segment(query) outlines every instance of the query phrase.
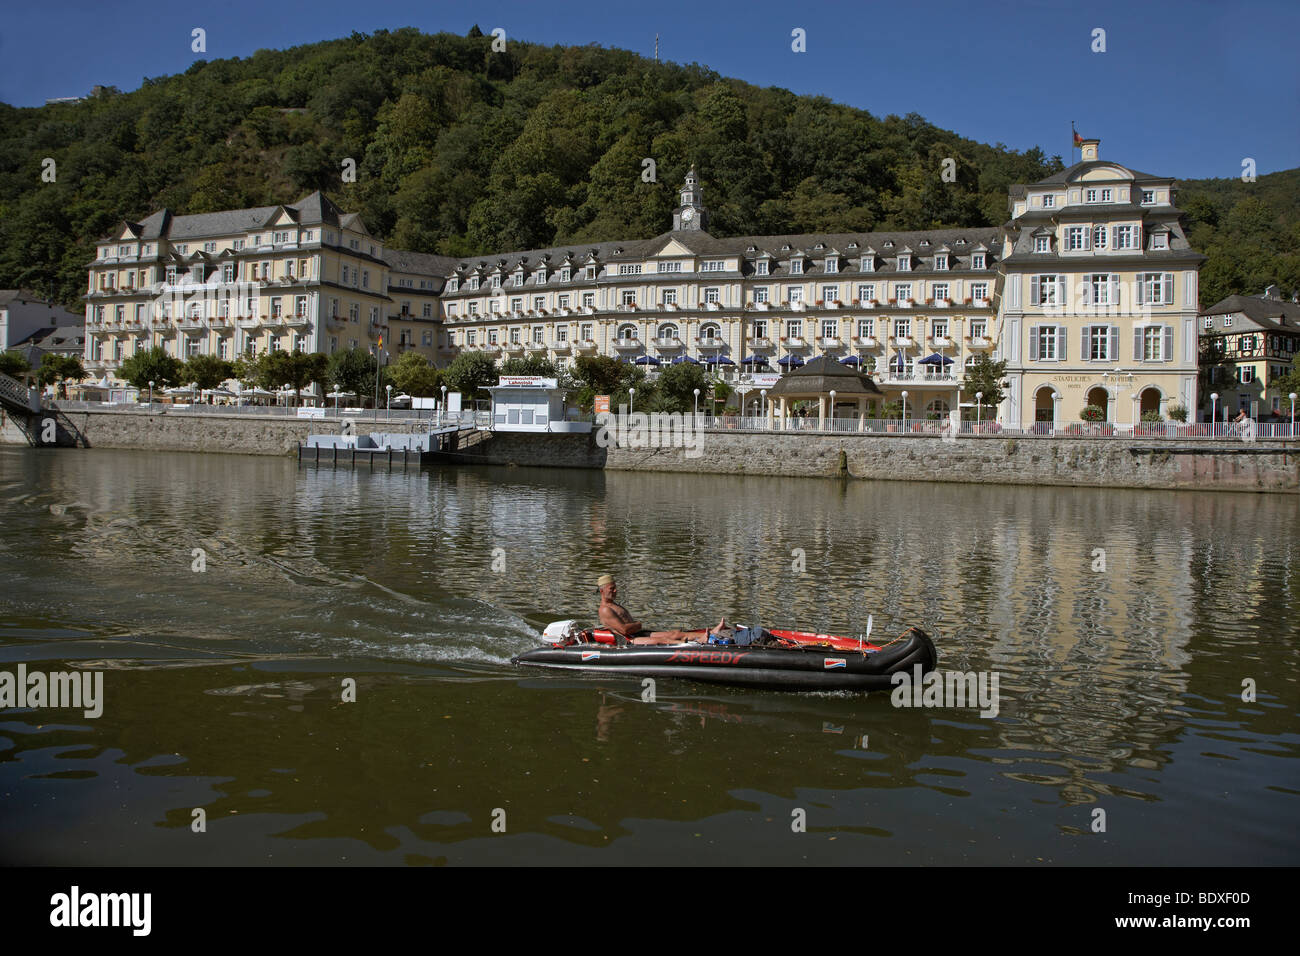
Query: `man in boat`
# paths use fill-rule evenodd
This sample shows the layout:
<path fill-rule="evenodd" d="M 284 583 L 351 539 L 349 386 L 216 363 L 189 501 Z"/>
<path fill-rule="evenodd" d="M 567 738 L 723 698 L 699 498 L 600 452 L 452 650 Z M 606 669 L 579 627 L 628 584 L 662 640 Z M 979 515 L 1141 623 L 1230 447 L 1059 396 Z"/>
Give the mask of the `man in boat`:
<path fill-rule="evenodd" d="M 676 644 L 686 642 L 708 643 L 710 635 L 716 635 L 729 631 L 730 627 L 724 619 L 711 630 L 686 631 L 678 630 L 648 631 L 640 622 L 633 620 L 629 612 L 614 601 L 617 593 L 617 588 L 613 575 L 606 574 L 599 577 L 597 583 L 601 599 L 598 616 L 601 626 L 625 638 L 630 644 L 649 645 Z"/>

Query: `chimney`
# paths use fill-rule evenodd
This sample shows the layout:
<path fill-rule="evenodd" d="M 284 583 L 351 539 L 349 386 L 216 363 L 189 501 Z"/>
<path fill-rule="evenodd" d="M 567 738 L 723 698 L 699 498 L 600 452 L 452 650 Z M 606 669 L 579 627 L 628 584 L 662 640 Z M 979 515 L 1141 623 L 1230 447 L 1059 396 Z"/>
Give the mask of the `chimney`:
<path fill-rule="evenodd" d="M 1099 159 L 1099 139 L 1084 139 L 1080 141 L 1081 162 L 1095 161 Z"/>

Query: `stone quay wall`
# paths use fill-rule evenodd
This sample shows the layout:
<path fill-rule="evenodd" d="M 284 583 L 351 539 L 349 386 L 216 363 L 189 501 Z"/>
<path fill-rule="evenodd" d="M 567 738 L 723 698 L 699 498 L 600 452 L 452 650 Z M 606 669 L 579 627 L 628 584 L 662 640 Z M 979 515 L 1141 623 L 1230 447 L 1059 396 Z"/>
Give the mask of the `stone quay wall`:
<path fill-rule="evenodd" d="M 445 463 L 672 472 L 1047 485 L 1300 493 L 1300 441 L 1233 441 L 1097 438 L 1030 438 L 1000 435 L 963 436 L 952 442 L 934 436 L 795 433 L 718 430 L 704 432 L 694 456 L 682 448 L 600 447 L 596 434 L 462 433 L 459 451 L 438 456 Z M 339 431 L 339 422 L 269 416 L 157 413 L 106 409 L 69 411 L 62 414 L 90 447 L 292 456 L 309 434 Z M 0 428 L 0 442 L 26 444 L 23 434 L 7 416 Z M 393 422 L 384 430 L 405 432 L 416 426 Z M 363 417 L 358 423 L 363 432 L 372 424 Z"/>

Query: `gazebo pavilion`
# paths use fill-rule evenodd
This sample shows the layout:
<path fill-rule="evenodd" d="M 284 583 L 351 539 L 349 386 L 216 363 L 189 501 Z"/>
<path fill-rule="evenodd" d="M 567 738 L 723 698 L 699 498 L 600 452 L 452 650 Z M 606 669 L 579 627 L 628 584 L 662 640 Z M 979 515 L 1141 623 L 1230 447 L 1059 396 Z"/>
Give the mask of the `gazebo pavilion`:
<path fill-rule="evenodd" d="M 867 376 L 827 355 L 822 355 L 787 373 L 769 391 L 769 399 L 778 399 L 777 408 L 769 404 L 768 415 L 770 428 L 779 409 L 780 428 L 788 429 L 790 405 L 792 401 L 817 399 L 818 403 L 818 430 L 825 430 L 832 393 L 836 406 L 851 400 L 856 403 L 858 430 L 865 430 L 867 402 L 883 396 L 882 392 Z M 830 407 L 830 417 L 834 418 L 834 407 Z"/>

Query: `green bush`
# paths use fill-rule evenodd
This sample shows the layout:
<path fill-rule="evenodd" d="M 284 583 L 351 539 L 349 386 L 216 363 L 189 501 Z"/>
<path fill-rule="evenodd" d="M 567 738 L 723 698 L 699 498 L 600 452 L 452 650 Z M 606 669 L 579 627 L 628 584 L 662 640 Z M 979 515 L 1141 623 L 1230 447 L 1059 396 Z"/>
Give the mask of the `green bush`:
<path fill-rule="evenodd" d="M 1141 420 L 1144 423 L 1162 423 L 1164 420 L 1159 411 L 1153 409 L 1142 413 Z"/>
<path fill-rule="evenodd" d="M 1094 405 L 1086 405 L 1080 412 L 1080 417 L 1083 421 L 1090 422 L 1100 422 L 1105 420 L 1105 410 L 1098 406 Z"/>
<path fill-rule="evenodd" d="M 1184 405 L 1178 404 L 1171 404 L 1167 409 L 1170 420 L 1181 423 L 1187 422 L 1188 410 Z"/>

